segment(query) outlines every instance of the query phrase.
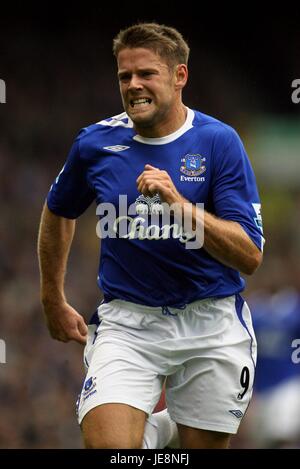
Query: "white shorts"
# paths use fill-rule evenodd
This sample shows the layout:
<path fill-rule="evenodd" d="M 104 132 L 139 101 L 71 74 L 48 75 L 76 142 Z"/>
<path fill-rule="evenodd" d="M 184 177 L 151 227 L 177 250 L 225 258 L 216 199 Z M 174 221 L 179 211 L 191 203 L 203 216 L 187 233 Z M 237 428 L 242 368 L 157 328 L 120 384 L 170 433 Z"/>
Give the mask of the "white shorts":
<path fill-rule="evenodd" d="M 196 428 L 235 434 L 251 399 L 256 359 L 256 343 L 249 308 L 240 295 L 225 298 L 201 300 L 191 303 L 183 309 L 143 306 L 121 300 L 115 300 L 99 305 L 98 312 L 100 326 L 90 325 L 88 342 L 85 348 L 84 361 L 88 369 L 82 391 L 77 402 L 78 419 L 79 423 L 90 410 L 104 403 L 124 403 L 151 414 L 157 403 L 166 377 L 166 397 L 169 413 L 175 422 Z"/>
<path fill-rule="evenodd" d="M 299 376 L 286 379 L 281 383 L 264 392 L 255 394 L 254 399 L 254 403 L 251 414 L 247 418 L 247 427 L 250 432 L 251 437 L 258 447 L 266 448 L 273 444 L 280 442 L 294 442 L 300 439 L 300 378 Z"/>

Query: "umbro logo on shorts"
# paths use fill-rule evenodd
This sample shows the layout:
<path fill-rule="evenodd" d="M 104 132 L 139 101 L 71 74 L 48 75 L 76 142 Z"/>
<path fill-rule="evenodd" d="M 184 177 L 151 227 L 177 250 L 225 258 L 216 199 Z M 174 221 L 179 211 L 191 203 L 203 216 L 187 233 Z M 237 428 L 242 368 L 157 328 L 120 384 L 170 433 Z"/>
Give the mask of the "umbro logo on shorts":
<path fill-rule="evenodd" d="M 110 151 L 114 151 L 118 152 L 123 151 L 131 147 L 127 146 L 121 145 L 116 145 L 114 146 L 107 146 L 103 147 L 103 149 L 110 150 Z"/>
<path fill-rule="evenodd" d="M 243 413 L 239 410 L 229 410 L 229 412 L 235 416 L 235 417 L 239 419 L 243 417 Z"/>

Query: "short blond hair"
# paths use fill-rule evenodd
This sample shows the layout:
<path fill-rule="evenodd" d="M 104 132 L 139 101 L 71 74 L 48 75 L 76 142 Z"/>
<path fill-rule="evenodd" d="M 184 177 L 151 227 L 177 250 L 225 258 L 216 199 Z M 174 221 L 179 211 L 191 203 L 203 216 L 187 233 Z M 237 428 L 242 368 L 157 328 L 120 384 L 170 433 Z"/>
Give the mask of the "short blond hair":
<path fill-rule="evenodd" d="M 175 28 L 155 23 L 138 23 L 120 31 L 113 41 L 113 52 L 116 58 L 122 49 L 129 48 L 137 48 L 139 47 L 149 49 L 157 54 L 167 62 L 170 66 L 174 66 L 178 64 L 186 64 L 187 66 L 190 51 L 189 46 L 181 34 Z"/>

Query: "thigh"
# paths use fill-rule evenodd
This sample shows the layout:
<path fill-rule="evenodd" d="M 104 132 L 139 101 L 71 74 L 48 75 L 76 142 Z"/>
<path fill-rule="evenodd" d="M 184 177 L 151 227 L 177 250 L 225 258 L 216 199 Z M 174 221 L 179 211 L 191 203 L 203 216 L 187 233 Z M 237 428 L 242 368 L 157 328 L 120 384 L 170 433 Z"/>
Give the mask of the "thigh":
<path fill-rule="evenodd" d="M 161 393 L 163 381 L 163 377 L 157 374 L 153 369 L 149 369 L 142 353 L 131 346 L 130 342 L 126 342 L 112 337 L 99 337 L 99 340 L 95 342 L 93 352 L 81 393 L 78 400 L 77 406 L 78 422 L 81 423 L 86 414 L 95 408 L 104 404 L 123 404 L 129 407 L 139 409 L 147 414 L 151 414 L 159 398 Z"/>
<path fill-rule="evenodd" d="M 220 301 L 209 301 L 207 305 L 196 310 L 194 318 L 190 315 L 194 322 L 194 328 L 190 332 L 189 342 L 190 349 L 185 354 L 185 359 L 180 370 L 167 378 L 166 393 L 168 409 L 173 420 L 179 424 L 195 429 L 224 434 L 233 434 L 237 433 L 241 420 L 246 411 L 251 399 L 254 375 L 255 359 L 255 338 L 250 327 L 251 319 L 246 305 L 237 311 L 234 296 Z"/>
<path fill-rule="evenodd" d="M 89 326 L 88 338 L 84 353 L 84 360 L 87 370 L 86 377 L 77 404 L 78 423 L 81 423 L 86 414 L 95 408 L 104 404 L 123 404 L 140 410 L 147 414 L 151 413 L 159 399 L 164 378 L 160 373 L 161 358 L 152 352 L 151 346 L 152 342 L 143 336 L 145 327 L 151 320 L 151 315 L 146 316 L 141 312 L 132 312 L 113 304 L 102 304 L 99 309 L 99 320 Z"/>
<path fill-rule="evenodd" d="M 181 448 L 188 449 L 228 449 L 231 436 L 229 433 L 209 431 L 190 427 L 184 425 L 178 424 L 178 429 L 180 441 Z"/>
<path fill-rule="evenodd" d="M 90 449 L 105 448 L 125 449 L 142 448 L 143 435 L 145 426 L 146 414 L 142 411 L 131 406 L 123 404 L 104 404 L 94 408 L 88 412 L 82 421 L 81 426 L 85 447 Z"/>

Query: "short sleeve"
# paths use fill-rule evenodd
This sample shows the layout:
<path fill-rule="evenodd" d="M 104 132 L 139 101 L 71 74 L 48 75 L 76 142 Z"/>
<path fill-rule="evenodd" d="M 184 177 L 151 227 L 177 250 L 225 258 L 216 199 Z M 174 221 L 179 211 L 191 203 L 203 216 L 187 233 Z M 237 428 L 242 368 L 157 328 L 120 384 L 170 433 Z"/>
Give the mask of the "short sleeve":
<path fill-rule="evenodd" d="M 243 228 L 258 248 L 262 251 L 264 242 L 261 212 L 261 206 L 255 176 L 241 139 L 236 132 L 232 128 L 228 127 L 225 133 L 220 136 L 216 145 L 216 151 L 214 157 L 213 201 L 216 215 L 221 218 L 238 222 Z"/>
<path fill-rule="evenodd" d="M 51 187 L 47 197 L 47 204 L 50 211 L 57 215 L 67 218 L 74 219 L 80 216 L 89 206 L 95 198 L 95 193 L 89 185 L 87 179 L 87 163 L 80 156 L 80 138 L 84 130 L 82 130 L 74 141 L 64 166 Z"/>

